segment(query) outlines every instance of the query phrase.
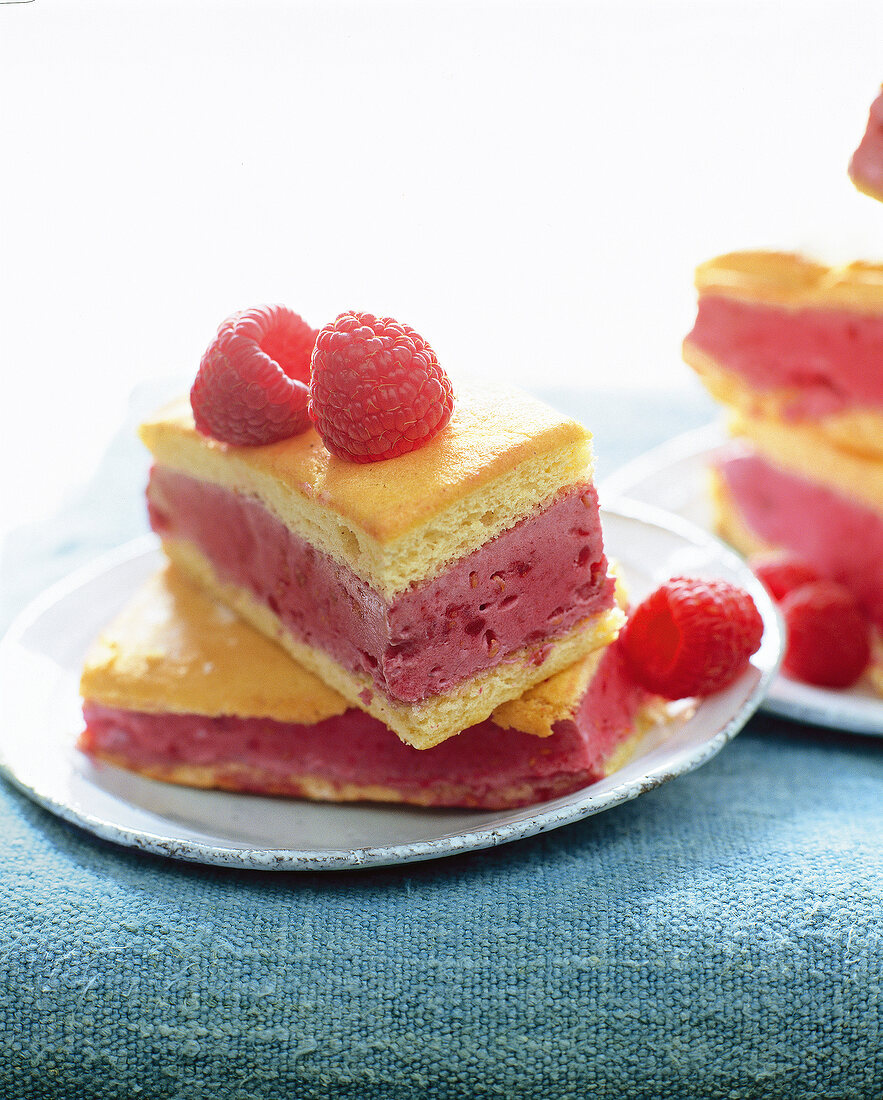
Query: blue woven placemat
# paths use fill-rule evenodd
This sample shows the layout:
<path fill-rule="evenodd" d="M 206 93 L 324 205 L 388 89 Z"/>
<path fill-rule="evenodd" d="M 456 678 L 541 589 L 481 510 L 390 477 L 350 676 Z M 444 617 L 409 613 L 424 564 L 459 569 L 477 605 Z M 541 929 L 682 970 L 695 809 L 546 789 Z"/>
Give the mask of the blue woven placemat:
<path fill-rule="evenodd" d="M 0 783 L 0 1096 L 36 1098 L 357 1098 L 430 1097 L 879 1098 L 883 1090 L 883 740 L 806 729 L 760 716 L 724 752 L 700 770 L 593 819 L 501 849 L 374 872 L 265 875 L 178 864 L 116 848 L 61 822 Z M 90 487 L 51 523 L 11 538 L 3 563 L 3 614 L 8 616 L 34 589 L 143 525 L 137 493 L 143 459 L 123 435 Z M 602 474 L 639 449 L 649 427 L 664 437 L 701 421 L 707 411 L 700 401 L 677 398 L 559 394 L 596 432 Z"/>

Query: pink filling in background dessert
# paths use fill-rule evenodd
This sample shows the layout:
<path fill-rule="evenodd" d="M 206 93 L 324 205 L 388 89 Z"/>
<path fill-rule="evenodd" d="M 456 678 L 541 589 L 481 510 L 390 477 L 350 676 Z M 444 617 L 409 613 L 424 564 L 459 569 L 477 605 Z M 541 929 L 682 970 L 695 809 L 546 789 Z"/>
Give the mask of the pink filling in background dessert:
<path fill-rule="evenodd" d="M 858 406 L 871 405 L 883 410 L 883 374 L 878 367 L 883 359 L 883 318 L 843 310 L 827 309 L 790 310 L 747 303 L 727 298 L 705 295 L 700 298 L 696 323 L 687 340 L 723 367 L 741 375 L 754 388 L 762 392 L 777 389 L 795 389 L 786 412 L 794 418 L 820 417 Z"/>
<path fill-rule="evenodd" d="M 870 618 L 879 628 L 883 626 L 883 516 L 833 491 L 777 467 L 750 451 L 735 447 L 716 467 L 746 526 L 762 540 L 774 546 L 786 548 L 813 565 L 819 573 L 848 587 Z M 861 547 L 861 555 L 856 554 L 855 547 Z"/>
<path fill-rule="evenodd" d="M 529 516 L 431 580 L 407 589 L 388 602 L 344 565 L 319 552 L 288 529 L 255 500 L 165 468 L 154 467 L 148 489 L 150 522 L 159 535 L 193 542 L 213 564 L 221 580 L 244 588 L 272 609 L 295 638 L 325 651 L 350 672 L 366 673 L 386 695 L 413 703 L 446 690 L 479 671 L 494 667 L 525 646 L 563 635 L 585 618 L 613 606 L 614 584 L 607 571 L 595 488 L 585 485 L 558 497 L 550 506 Z M 536 662 L 545 658 L 541 647 Z"/>
<path fill-rule="evenodd" d="M 232 789 L 298 796 L 302 792 L 292 778 L 317 777 L 330 784 L 385 787 L 402 798 L 428 805 L 462 804 L 492 808 L 529 803 L 564 794 L 604 777 L 606 759 L 631 731 L 637 713 L 650 697 L 629 675 L 618 644 L 608 648 L 573 718 L 556 721 L 552 737 L 540 738 L 514 729 L 503 730 L 490 719 L 433 748 L 421 751 L 406 745 L 379 721 L 356 709 L 311 725 L 282 723 L 268 719 L 141 713 L 87 702 L 84 708 L 86 727 L 79 744 L 87 754 L 107 754 L 137 770 L 154 766 L 206 766 L 218 768 L 218 776 Z M 242 767 L 255 771 L 243 778 Z"/>

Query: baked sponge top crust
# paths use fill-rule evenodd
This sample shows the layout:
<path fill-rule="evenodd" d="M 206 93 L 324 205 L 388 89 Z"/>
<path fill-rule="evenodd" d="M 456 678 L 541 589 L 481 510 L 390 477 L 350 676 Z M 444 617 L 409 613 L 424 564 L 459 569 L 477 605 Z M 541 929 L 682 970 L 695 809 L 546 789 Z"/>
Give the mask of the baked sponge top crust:
<path fill-rule="evenodd" d="M 787 309 L 823 308 L 874 314 L 883 313 L 883 266 L 860 261 L 841 266 L 828 266 L 791 253 L 764 251 L 741 251 L 723 255 L 702 264 L 696 269 L 695 282 L 700 295 L 717 296 Z"/>
<path fill-rule="evenodd" d="M 225 606 L 212 600 L 172 564 L 168 564 L 152 576 L 93 644 L 87 656 L 80 684 L 82 697 L 105 705 L 146 712 L 194 713 L 212 717 L 224 715 L 264 717 L 301 724 L 311 724 L 344 712 L 349 704 L 321 680 L 291 660 L 282 648 L 248 625 Z"/>
<path fill-rule="evenodd" d="M 266 718 L 308 726 L 345 712 L 350 706 L 341 696 L 289 657 L 287 653 L 192 583 L 169 562 L 150 578 L 95 642 L 87 655 L 80 687 L 82 698 L 107 706 L 142 712 Z M 491 718 L 503 727 L 517 729 L 542 737 L 552 735 L 555 722 L 574 716 L 604 651 L 594 653 L 528 691 L 521 699 L 501 705 Z"/>
<path fill-rule="evenodd" d="M 591 434 L 580 424 L 531 397 L 509 389 L 459 389 L 451 422 L 441 433 L 421 449 L 388 461 L 357 465 L 331 456 L 314 430 L 277 443 L 255 447 L 237 447 L 205 437 L 196 430 L 186 398 L 172 404 L 142 425 L 139 434 L 158 464 L 256 498 L 293 531 L 352 570 L 388 599 L 411 584 L 439 574 L 448 564 L 473 551 L 526 516 L 567 486 L 591 483 L 593 472 Z"/>

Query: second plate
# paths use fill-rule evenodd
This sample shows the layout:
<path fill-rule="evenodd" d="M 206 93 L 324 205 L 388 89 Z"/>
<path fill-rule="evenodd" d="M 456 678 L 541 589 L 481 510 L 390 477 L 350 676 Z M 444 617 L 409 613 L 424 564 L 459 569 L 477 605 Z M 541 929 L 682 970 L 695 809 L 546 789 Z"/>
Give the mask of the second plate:
<path fill-rule="evenodd" d="M 621 468 L 599 486 L 602 505 L 617 507 L 624 499 L 656 506 L 709 532 L 713 529 L 706 473 L 709 466 L 729 443 L 722 424 L 715 423 L 677 437 L 646 453 Z M 813 725 L 869 735 L 883 736 L 883 700 L 866 688 L 831 690 L 810 686 L 779 675 L 772 685 L 763 705 L 764 709 L 787 718 Z"/>

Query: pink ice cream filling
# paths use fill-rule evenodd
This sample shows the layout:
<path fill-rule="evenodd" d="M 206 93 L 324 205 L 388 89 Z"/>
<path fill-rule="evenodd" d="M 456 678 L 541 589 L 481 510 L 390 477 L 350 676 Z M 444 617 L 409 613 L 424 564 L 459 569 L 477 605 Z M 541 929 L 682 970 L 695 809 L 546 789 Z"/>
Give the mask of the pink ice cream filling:
<path fill-rule="evenodd" d="M 793 311 L 764 305 L 751 304 L 723 297 L 703 295 L 700 299 L 696 324 L 686 340 L 715 360 L 723 368 L 741 376 L 749 386 L 761 392 L 783 389 L 795 390 L 786 407 L 786 415 L 794 419 L 815 419 L 868 404 L 883 412 L 883 318 L 834 309 L 802 309 Z"/>
<path fill-rule="evenodd" d="M 258 500 L 161 467 L 153 468 L 148 489 L 150 522 L 159 535 L 193 542 L 212 563 L 221 581 L 242 587 L 271 608 L 295 639 L 326 652 L 349 672 L 367 674 L 382 694 L 411 704 L 449 690 L 479 672 L 496 667 L 517 651 L 535 645 L 538 665 L 549 652 L 541 645 L 565 634 L 585 618 L 613 606 L 614 585 L 607 573 L 596 491 L 588 484 L 568 491 L 428 581 L 412 586 L 388 601 L 349 568 L 311 546 L 268 512 Z"/>
<path fill-rule="evenodd" d="M 107 754 L 135 770 L 153 767 L 208 766 L 218 770 L 230 786 L 255 793 L 302 794 L 297 780 L 314 777 L 334 785 L 381 786 L 403 798 L 433 805 L 506 806 L 538 801 L 572 791 L 604 777 L 606 759 L 631 732 L 637 713 L 649 697 L 630 678 L 616 643 L 608 649 L 573 717 L 556 722 L 552 736 L 542 739 L 517 730 L 504 730 L 489 719 L 431 749 L 419 751 L 403 743 L 379 721 L 356 709 L 308 726 L 247 717 L 207 717 L 191 714 L 156 714 L 131 711 L 87 701 L 83 708 L 87 727 L 80 740 L 81 749 L 91 755 Z"/>
<path fill-rule="evenodd" d="M 718 469 L 744 524 L 765 543 L 787 549 L 808 562 L 823 576 L 839 582 L 851 590 L 871 620 L 883 629 L 883 514 L 818 484 L 781 469 L 749 450 L 735 447 L 718 465 Z"/>

